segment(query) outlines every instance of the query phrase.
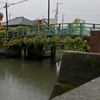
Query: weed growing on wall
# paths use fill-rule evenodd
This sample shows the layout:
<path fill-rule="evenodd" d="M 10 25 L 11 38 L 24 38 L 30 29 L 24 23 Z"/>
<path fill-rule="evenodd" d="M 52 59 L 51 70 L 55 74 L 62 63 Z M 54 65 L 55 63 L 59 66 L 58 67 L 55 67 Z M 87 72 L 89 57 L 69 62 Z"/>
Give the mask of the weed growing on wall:
<path fill-rule="evenodd" d="M 33 46 L 35 47 L 40 46 L 40 45 L 46 48 L 49 47 L 56 46 L 54 47 L 58 46 L 63 47 L 67 46 L 67 50 L 82 51 L 89 51 L 89 46 L 87 40 L 84 40 L 84 39 L 80 37 L 76 37 L 75 39 L 71 39 L 71 38 L 67 36 L 63 37 L 57 36 L 50 37 L 42 36 L 37 36 L 29 38 L 27 37 L 22 38 L 18 39 L 20 38 L 12 39 L 9 41 L 8 41 L 4 39 L 2 39 L 2 45 L 8 47 L 8 48 L 13 46 L 16 45 L 20 45 L 20 47 L 22 43 L 23 44 L 27 46 L 35 45 Z"/>

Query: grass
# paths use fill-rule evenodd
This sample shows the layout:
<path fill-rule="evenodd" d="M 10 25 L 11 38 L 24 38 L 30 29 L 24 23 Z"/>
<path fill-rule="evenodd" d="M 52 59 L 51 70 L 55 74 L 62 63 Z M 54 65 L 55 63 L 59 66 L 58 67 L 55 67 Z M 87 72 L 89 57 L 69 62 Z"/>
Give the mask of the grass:
<path fill-rule="evenodd" d="M 60 86 L 60 90 L 61 94 L 62 94 L 71 90 L 77 87 L 77 86 L 70 84 L 63 84 Z"/>

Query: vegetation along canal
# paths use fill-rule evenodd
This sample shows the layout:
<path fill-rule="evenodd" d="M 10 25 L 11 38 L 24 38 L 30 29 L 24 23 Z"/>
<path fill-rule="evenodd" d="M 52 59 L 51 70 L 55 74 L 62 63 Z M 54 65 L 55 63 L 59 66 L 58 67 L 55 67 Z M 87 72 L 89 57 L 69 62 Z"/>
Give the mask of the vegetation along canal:
<path fill-rule="evenodd" d="M 51 59 L 51 58 L 40 60 L 32 60 L 34 59 L 28 60 L 22 60 L 18 58 L 4 58 L 0 59 L 0 100 L 48 100 L 49 98 L 55 83 L 57 79 L 58 74 L 61 63 L 61 61 L 62 55 L 57 55 L 56 57 Z"/>

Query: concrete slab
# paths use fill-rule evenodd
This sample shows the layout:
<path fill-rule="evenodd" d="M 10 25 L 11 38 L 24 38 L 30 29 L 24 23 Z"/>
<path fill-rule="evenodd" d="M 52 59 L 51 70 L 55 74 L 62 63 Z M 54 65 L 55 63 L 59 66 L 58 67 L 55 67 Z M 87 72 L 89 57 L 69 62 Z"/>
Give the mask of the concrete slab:
<path fill-rule="evenodd" d="M 80 86 L 79 87 L 72 90 L 68 92 L 54 98 L 51 100 L 100 100 L 100 85 L 99 87 L 100 83 L 100 77 L 99 77 L 95 79 Z"/>

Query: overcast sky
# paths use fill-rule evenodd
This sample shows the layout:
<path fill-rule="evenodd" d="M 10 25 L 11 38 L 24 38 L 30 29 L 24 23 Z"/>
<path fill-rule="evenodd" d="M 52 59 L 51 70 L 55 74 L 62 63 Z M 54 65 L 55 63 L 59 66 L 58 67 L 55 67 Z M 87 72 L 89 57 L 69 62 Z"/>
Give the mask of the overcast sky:
<path fill-rule="evenodd" d="M 59 11 L 58 18 L 58 22 L 62 22 L 62 17 L 63 13 L 65 15 L 64 18 L 64 23 L 69 23 L 73 22 L 74 19 L 78 17 L 80 19 L 82 19 L 86 21 L 86 23 L 99 23 L 100 25 L 100 0 L 50 0 L 50 18 L 54 18 L 56 12 L 55 12 L 57 7 L 57 3 L 62 3 L 64 4 L 59 4 L 58 7 L 58 13 Z M 42 18 L 43 18 L 44 15 L 44 18 L 48 18 L 48 0 L 29 0 L 27 1 L 26 1 L 22 3 L 10 6 L 9 8 L 8 6 L 8 15 L 10 12 L 10 19 L 17 17 L 23 16 L 28 19 L 33 20 L 34 20 L 39 17 Z M 14 3 L 19 2 L 24 0 L 0 0 L 1 1 L 5 2 L 7 1 L 9 3 Z M 3 21 L 7 20 L 6 19 L 6 15 L 5 8 L 1 9 L 0 9 L 0 13 L 1 11 L 4 15 Z M 0 3 L 0 8 L 3 7 L 5 4 L 4 3 Z"/>

